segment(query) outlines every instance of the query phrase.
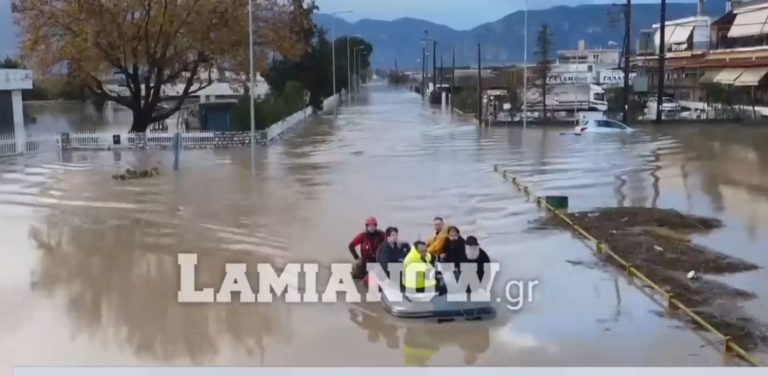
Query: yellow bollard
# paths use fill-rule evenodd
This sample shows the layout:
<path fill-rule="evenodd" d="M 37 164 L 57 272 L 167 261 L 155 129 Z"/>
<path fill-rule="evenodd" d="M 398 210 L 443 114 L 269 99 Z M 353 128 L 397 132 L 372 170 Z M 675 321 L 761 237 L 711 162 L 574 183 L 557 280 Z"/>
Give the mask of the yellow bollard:
<path fill-rule="evenodd" d="M 724 342 L 725 352 L 727 353 L 731 353 L 732 351 L 730 345 L 731 347 L 732 338 L 729 336 L 725 336 Z"/>
<path fill-rule="evenodd" d="M 675 311 L 673 300 L 675 296 L 673 293 L 667 293 L 667 310 L 671 312 L 671 311 Z"/>

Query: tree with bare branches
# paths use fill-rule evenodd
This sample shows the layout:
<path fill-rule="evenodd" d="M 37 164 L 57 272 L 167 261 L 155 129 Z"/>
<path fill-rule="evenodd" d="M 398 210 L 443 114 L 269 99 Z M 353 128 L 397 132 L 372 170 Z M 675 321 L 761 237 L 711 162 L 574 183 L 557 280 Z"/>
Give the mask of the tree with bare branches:
<path fill-rule="evenodd" d="M 248 0 L 12 0 L 15 21 L 23 33 L 22 58 L 41 75 L 63 70 L 83 81 L 88 89 L 98 98 L 113 101 L 129 108 L 133 114 L 132 131 L 145 132 L 149 125 L 167 119 L 180 109 L 186 99 L 213 84 L 215 71 L 229 71 L 240 74 L 249 72 Z M 307 48 L 296 31 L 311 20 L 304 19 L 303 12 L 296 12 L 296 0 L 253 0 L 257 67 L 266 67 L 268 55 L 275 53 L 288 58 L 299 58 Z M 116 77 L 125 90 L 119 91 L 108 82 Z M 170 85 L 178 85 L 178 92 L 165 92 Z"/>

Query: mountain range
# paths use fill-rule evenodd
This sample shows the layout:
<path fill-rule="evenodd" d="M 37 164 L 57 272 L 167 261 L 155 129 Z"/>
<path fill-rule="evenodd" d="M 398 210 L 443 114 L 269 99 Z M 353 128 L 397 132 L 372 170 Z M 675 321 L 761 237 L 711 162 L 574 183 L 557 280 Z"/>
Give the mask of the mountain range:
<path fill-rule="evenodd" d="M 420 70 L 422 39 L 427 29 L 430 38 L 437 40 L 437 66 L 442 55 L 445 66 L 451 66 L 451 49 L 455 46 L 457 65 L 477 65 L 477 46 L 480 42 L 483 66 L 516 63 L 522 63 L 524 54 L 525 15 L 522 10 L 507 15 L 500 19 L 468 30 L 455 30 L 449 27 L 414 18 L 403 18 L 391 21 L 384 21 L 365 19 L 351 23 L 340 18 L 320 13 L 315 16 L 315 21 L 329 31 L 329 38 L 335 29 L 335 36 L 358 35 L 374 44 L 373 66 L 379 68 L 393 68 L 396 61 L 401 70 Z M 543 23 L 548 23 L 552 31 L 554 50 L 576 49 L 580 40 L 584 40 L 589 48 L 621 48 L 624 36 L 623 5 L 596 5 L 558 6 L 543 10 L 532 10 L 528 12 L 528 60 L 536 59 L 535 55 L 537 32 Z M 648 29 L 660 19 L 660 4 L 646 4 L 632 4 L 632 22 L 633 48 L 636 48 L 637 37 L 641 29 Z M 697 5 L 693 3 L 667 3 L 667 21 L 697 15 Z M 725 13 L 726 0 L 707 0 L 705 4 L 705 15 L 719 17 Z M 467 0 L 468 12 L 471 6 Z M 427 63 L 432 64 L 430 57 Z"/>
<path fill-rule="evenodd" d="M 437 40 L 437 65 L 443 56 L 445 66 L 451 65 L 451 49 L 455 46 L 457 65 L 477 65 L 477 44 L 481 43 L 481 58 L 484 66 L 522 62 L 524 46 L 524 12 L 518 11 L 468 30 L 456 30 L 446 26 L 414 18 L 403 18 L 391 21 L 365 19 L 351 23 L 340 18 L 320 13 L 315 15 L 315 21 L 329 31 L 329 36 L 359 35 L 374 45 L 373 65 L 377 68 L 391 68 L 397 63 L 399 68 L 406 70 L 419 70 L 424 31 L 428 30 L 430 38 Z M 528 12 L 528 57 L 530 62 L 536 59 L 535 53 L 537 32 L 543 23 L 548 23 L 552 31 L 554 50 L 567 49 L 576 49 L 579 41 L 584 40 L 589 48 L 619 48 L 623 42 L 623 7 L 616 5 L 578 5 L 574 6 L 559 6 L 542 10 L 532 10 Z M 16 55 L 18 42 L 10 11 L 9 0 L 0 0 L 0 58 L 9 55 Z M 659 22 L 659 4 L 634 4 L 632 10 L 632 34 L 636 40 L 639 31 Z M 667 8 L 667 20 L 696 15 L 697 7 L 695 3 L 668 3 Z M 725 13 L 725 0 L 706 0 L 705 13 L 716 18 Z M 467 0 L 467 9 L 471 12 L 471 1 Z"/>

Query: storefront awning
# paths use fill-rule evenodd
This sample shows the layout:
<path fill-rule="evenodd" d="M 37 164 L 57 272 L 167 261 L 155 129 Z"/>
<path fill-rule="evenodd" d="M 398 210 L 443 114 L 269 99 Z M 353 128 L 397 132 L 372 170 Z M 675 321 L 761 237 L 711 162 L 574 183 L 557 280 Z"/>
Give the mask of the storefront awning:
<path fill-rule="evenodd" d="M 728 33 L 728 38 L 734 38 L 763 35 L 768 33 L 768 25 L 765 24 L 768 20 L 768 8 L 764 8 L 735 14 L 737 15 Z"/>
<path fill-rule="evenodd" d="M 738 78 L 735 83 L 735 86 L 758 86 L 759 82 L 768 72 L 768 67 L 759 67 L 757 68 L 747 68 Z"/>
<path fill-rule="evenodd" d="M 702 83 L 714 83 L 715 78 L 719 75 L 720 71 L 721 70 L 710 70 L 705 72 L 705 73 L 702 77 L 699 82 Z"/>
<path fill-rule="evenodd" d="M 720 71 L 716 77 L 714 78 L 714 82 L 722 84 L 731 85 L 735 84 L 735 82 L 744 71 L 744 68 L 727 68 Z"/>
<path fill-rule="evenodd" d="M 686 26 L 675 26 L 667 41 L 667 44 L 677 44 L 686 43 L 694 29 L 694 26 Z"/>

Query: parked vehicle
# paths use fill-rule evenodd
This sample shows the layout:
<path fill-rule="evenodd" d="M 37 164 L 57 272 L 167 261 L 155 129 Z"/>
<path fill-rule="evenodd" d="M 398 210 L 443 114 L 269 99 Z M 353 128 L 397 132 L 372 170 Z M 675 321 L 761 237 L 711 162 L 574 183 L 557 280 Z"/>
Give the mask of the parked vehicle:
<path fill-rule="evenodd" d="M 606 118 L 602 113 L 588 112 L 580 113 L 579 120 L 579 124 L 574 129 L 575 132 L 580 134 L 591 133 L 625 133 L 634 132 L 635 130 L 624 123 Z"/>
<path fill-rule="evenodd" d="M 664 97 L 661 106 L 662 115 L 662 119 L 677 119 L 683 117 L 682 113 L 682 106 L 676 101 L 672 98 L 668 97 Z M 645 119 L 656 119 L 657 102 L 657 98 L 649 98 L 647 104 L 645 111 Z"/>
<path fill-rule="evenodd" d="M 608 110 L 605 91 L 599 86 L 592 84 L 561 84 L 547 86 L 547 111 L 558 112 L 597 111 L 603 112 Z M 543 110 L 543 105 L 541 88 L 529 88 L 527 94 L 527 103 L 529 111 L 539 111 Z"/>

